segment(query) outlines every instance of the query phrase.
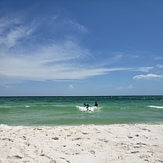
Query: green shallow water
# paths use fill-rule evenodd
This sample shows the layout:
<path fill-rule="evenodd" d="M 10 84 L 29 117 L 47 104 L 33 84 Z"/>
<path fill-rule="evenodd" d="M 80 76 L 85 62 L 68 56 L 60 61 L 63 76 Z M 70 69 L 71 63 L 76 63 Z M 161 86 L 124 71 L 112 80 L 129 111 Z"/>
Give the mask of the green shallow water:
<path fill-rule="evenodd" d="M 65 125 L 70 125 L 93 124 L 100 124 L 98 125 L 107 124 L 120 124 L 127 123 L 125 124 L 142 123 L 150 123 L 154 124 L 163 123 L 163 96 L 80 96 L 64 97 L 60 96 L 48 97 L 43 96 L 35 97 L 31 97 L 0 97 L 0 124 L 14 126 L 42 126 Z M 77 107 L 83 107 L 83 103 L 89 103 L 90 107 L 93 107 L 95 101 L 97 101 L 100 106 L 93 111 L 89 112 L 82 111 Z"/>

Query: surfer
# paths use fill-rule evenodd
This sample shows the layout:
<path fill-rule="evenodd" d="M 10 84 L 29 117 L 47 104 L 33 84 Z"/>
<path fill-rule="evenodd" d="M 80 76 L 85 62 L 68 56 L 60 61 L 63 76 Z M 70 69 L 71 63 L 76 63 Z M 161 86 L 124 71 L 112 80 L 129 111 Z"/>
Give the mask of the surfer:
<path fill-rule="evenodd" d="M 85 106 L 88 112 L 89 108 L 88 110 L 89 107 L 89 104 L 85 104 L 84 102 L 84 106 Z"/>
<path fill-rule="evenodd" d="M 98 103 L 96 101 L 94 105 L 94 106 L 98 107 Z"/>
<path fill-rule="evenodd" d="M 89 109 L 88 110 L 89 106 L 89 105 L 88 103 L 86 107 L 87 109 L 88 111 Z"/>

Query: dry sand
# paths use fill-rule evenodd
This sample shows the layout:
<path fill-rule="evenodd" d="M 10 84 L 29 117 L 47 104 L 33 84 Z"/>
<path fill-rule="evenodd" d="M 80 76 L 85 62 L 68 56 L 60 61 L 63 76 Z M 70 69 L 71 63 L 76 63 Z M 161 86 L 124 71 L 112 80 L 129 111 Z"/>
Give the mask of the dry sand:
<path fill-rule="evenodd" d="M 102 125 L 98 126 L 94 125 L 70 126 L 42 127 L 8 127 L 0 126 L 0 162 L 3 163 L 27 162 L 38 163 L 148 163 L 146 162 L 155 163 L 163 163 L 163 125 L 157 125 L 138 124 L 134 125 Z"/>

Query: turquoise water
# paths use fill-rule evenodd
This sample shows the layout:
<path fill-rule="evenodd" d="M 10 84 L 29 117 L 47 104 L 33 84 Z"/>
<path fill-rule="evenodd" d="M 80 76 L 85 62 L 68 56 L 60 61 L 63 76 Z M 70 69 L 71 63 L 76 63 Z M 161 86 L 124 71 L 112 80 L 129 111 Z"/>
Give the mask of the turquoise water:
<path fill-rule="evenodd" d="M 148 123 L 156 124 L 160 123 L 163 124 L 163 96 L 94 96 L 81 96 L 83 97 L 75 96 L 71 97 L 55 96 L 45 97 L 43 96 L 35 97 L 0 97 L 0 125 L 21 126 L 39 126 L 68 125 L 94 124 L 119 124 Z M 84 111 L 83 103 L 89 103 L 91 111 Z M 98 107 L 93 107 L 95 101 L 97 101 L 99 105 Z"/>

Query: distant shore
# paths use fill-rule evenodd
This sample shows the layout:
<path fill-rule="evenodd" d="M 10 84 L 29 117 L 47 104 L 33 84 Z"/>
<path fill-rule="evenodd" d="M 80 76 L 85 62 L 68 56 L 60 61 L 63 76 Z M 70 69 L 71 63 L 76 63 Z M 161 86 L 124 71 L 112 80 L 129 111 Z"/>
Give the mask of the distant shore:
<path fill-rule="evenodd" d="M 66 163 L 81 163 L 85 162 L 94 163 L 122 163 L 155 162 L 163 162 L 163 157 L 162 153 L 163 149 L 163 125 L 134 124 L 130 125 L 126 124 L 121 124 L 117 125 L 92 125 L 70 126 L 39 127 L 12 127 L 8 126 L 4 127 L 0 126 L 0 154 L 1 152 L 0 162 L 33 162 Z"/>

